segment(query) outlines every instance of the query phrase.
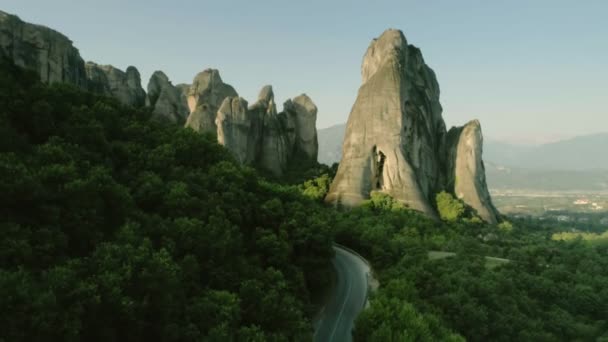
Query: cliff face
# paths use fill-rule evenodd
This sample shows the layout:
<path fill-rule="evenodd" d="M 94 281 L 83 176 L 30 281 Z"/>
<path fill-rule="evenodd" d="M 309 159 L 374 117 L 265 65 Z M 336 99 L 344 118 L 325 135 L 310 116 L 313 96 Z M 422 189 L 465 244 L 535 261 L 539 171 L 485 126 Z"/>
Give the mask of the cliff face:
<path fill-rule="evenodd" d="M 251 164 L 255 163 L 260 151 L 260 144 L 262 132 L 262 124 L 258 113 L 249 111 L 247 101 L 239 97 L 227 97 L 224 100 L 217 114 L 216 123 L 218 128 L 217 132 L 218 138 L 218 142 L 223 145 L 232 152 L 238 162 L 245 164 Z"/>
<path fill-rule="evenodd" d="M 455 195 L 476 210 L 481 218 L 490 223 L 497 223 L 498 213 L 491 200 L 486 181 L 484 164 L 482 160 L 482 150 L 483 140 L 481 128 L 479 121 L 474 120 L 461 127 L 454 127 L 448 132 L 447 145 L 449 149 L 448 154 L 448 171 L 447 188 L 452 191 Z"/>
<path fill-rule="evenodd" d="M 139 72 L 135 67 L 131 66 L 127 68 L 126 72 L 114 67 L 110 65 L 99 65 L 92 62 L 87 62 L 85 68 L 87 77 L 88 89 L 93 92 L 118 99 L 122 104 L 138 107 L 144 106 L 146 99 L 146 94 L 141 85 L 141 78 Z"/>
<path fill-rule="evenodd" d="M 215 124 L 219 143 L 228 148 L 235 156 L 238 161 L 245 164 L 256 165 L 270 172 L 276 176 L 281 176 L 286 169 L 289 162 L 298 158 L 316 162 L 317 152 L 316 127 L 316 107 L 306 95 L 302 95 L 285 103 L 285 108 L 283 112 L 277 113 L 273 90 L 271 86 L 266 86 L 261 89 L 257 101 L 249 107 L 244 99 L 230 96 L 225 97 L 215 119 Z M 199 115 L 195 112 L 191 112 L 190 117 Z M 310 132 L 311 126 L 314 133 Z M 189 122 L 194 121 L 189 118 Z"/>
<path fill-rule="evenodd" d="M 69 39 L 62 34 L 46 27 L 23 22 L 16 16 L 0 11 L 0 56 L 7 57 L 20 67 L 37 71 L 42 81 L 48 83 L 68 83 L 86 89 L 86 82 L 85 64 L 78 51 Z"/>
<path fill-rule="evenodd" d="M 100 94 L 114 97 L 126 105 L 144 106 L 146 94 L 141 87 L 140 75 L 136 68 L 130 66 L 125 72 L 111 66 L 103 66 L 90 62 L 85 64 L 77 49 L 73 46 L 72 41 L 62 34 L 46 27 L 23 22 L 16 16 L 0 11 L 0 55 L 8 58 L 21 67 L 35 71 L 39 74 L 41 81 L 48 83 L 67 83 Z"/>
<path fill-rule="evenodd" d="M 152 74 L 147 87 L 147 92 L 146 105 L 152 107 L 154 115 L 159 118 L 165 119 L 174 123 L 184 124 L 189 113 L 186 96 L 183 95 L 187 90 L 188 86 L 174 86 L 166 75 L 161 71 L 157 71 Z"/>
<path fill-rule="evenodd" d="M 237 97 L 238 95 L 232 86 L 224 83 L 221 78 L 218 70 L 212 69 L 207 69 L 196 75 L 191 86 L 189 87 L 187 101 L 190 112 L 185 126 L 193 129 L 198 132 L 205 132 L 216 133 L 217 129 L 215 121 L 218 109 L 226 97 Z"/>
<path fill-rule="evenodd" d="M 432 217 L 437 217 L 434 204 L 436 194 L 443 190 L 461 193 L 457 195 L 476 210 L 489 222 L 496 222 L 496 214 L 487 191 L 481 158 L 481 139 L 463 139 L 462 152 L 452 153 L 454 141 L 448 141 L 439 98 L 439 87 L 434 72 L 426 65 L 419 49 L 408 44 L 401 31 L 387 30 L 370 44 L 363 61 L 362 70 L 363 81 L 348 121 L 343 146 L 343 155 L 338 171 L 325 201 L 337 205 L 354 206 L 369 198 L 372 192 L 377 191 L 388 194 L 412 208 L 423 212 Z M 460 186 L 457 190 L 449 185 L 447 180 L 457 178 Z M 465 169 L 461 166 L 471 162 L 477 167 Z M 471 151 L 479 152 L 473 158 L 466 154 Z M 450 155 L 454 157 L 454 162 L 448 163 Z M 473 187 L 477 191 L 477 195 L 472 194 Z"/>

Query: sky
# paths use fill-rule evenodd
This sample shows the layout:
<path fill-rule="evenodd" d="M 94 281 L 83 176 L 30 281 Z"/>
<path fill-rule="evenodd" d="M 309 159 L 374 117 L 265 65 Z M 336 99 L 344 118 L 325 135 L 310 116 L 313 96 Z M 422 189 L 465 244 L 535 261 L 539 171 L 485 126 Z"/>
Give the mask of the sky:
<path fill-rule="evenodd" d="M 547 142 L 574 136 L 608 131 L 608 1 L 583 0 L 579 1 L 545 0 L 476 1 L 468 0 L 399 1 L 265 0 L 220 1 L 96 0 L 0 0 L 0 9 L 19 16 L 23 20 L 47 26 L 63 33 L 72 40 L 86 61 L 113 65 L 124 70 L 129 65 L 135 65 L 142 75 L 144 90 L 153 71 L 162 69 L 175 84 L 190 83 L 197 73 L 209 67 L 219 69 L 224 82 L 231 84 L 251 104 L 264 84 L 272 84 L 280 111 L 283 101 L 303 93 L 308 94 L 318 106 L 317 128 L 346 122 L 361 82 L 360 67 L 363 55 L 372 39 L 388 28 L 397 28 L 403 31 L 409 43 L 420 47 L 426 62 L 436 72 L 440 86 L 444 120 L 448 126 L 461 125 L 474 118 L 481 120 L 485 138 L 523 144 Z"/>

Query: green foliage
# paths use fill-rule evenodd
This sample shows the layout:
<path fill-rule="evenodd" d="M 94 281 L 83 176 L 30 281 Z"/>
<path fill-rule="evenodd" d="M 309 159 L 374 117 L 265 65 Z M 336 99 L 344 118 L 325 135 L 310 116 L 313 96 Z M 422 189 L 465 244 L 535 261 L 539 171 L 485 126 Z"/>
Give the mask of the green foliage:
<path fill-rule="evenodd" d="M 371 192 L 370 199 L 363 202 L 362 205 L 363 208 L 368 208 L 375 211 L 386 211 L 384 210 L 393 211 L 403 210 L 407 207 L 400 202 L 396 201 L 394 198 L 387 194 L 380 192 Z"/>
<path fill-rule="evenodd" d="M 436 195 L 436 202 L 438 211 L 441 219 L 446 221 L 453 222 L 458 220 L 464 217 L 466 210 L 466 208 L 463 202 L 455 198 L 449 193 L 443 191 Z"/>
<path fill-rule="evenodd" d="M 608 265 L 606 245 L 588 243 L 576 238 L 569 243 L 551 240 L 554 229 L 539 221 L 513 221 L 511 230 L 475 223 L 465 220 L 438 223 L 407 210 L 392 210 L 389 205 L 376 207 L 361 207 L 342 213 L 336 219 L 336 237 L 339 242 L 356 250 L 371 262 L 381 286 L 372 297 L 370 306 L 358 317 L 355 328 L 355 339 L 363 341 L 455 340 L 461 336 L 472 341 L 544 341 L 601 340 L 608 328 L 605 303 L 608 299 Z"/>
<path fill-rule="evenodd" d="M 596 245 L 601 245 L 608 246 L 608 231 L 604 231 L 603 233 L 583 232 L 579 231 L 574 231 L 572 232 L 559 232 L 552 234 L 551 239 L 557 241 L 583 241 L 589 244 Z"/>
<path fill-rule="evenodd" d="M 511 223 L 507 221 L 502 221 L 504 222 L 499 223 L 497 227 L 502 231 L 505 232 L 509 232 L 513 231 L 513 227 L 512 223 Z"/>
<path fill-rule="evenodd" d="M 301 186 L 302 192 L 305 196 L 317 201 L 320 201 L 324 199 L 328 191 L 331 184 L 332 179 L 329 174 L 324 174 L 319 177 L 307 181 Z"/>
<path fill-rule="evenodd" d="M 13 341 L 263 341 L 311 340 L 311 306 L 310 293 L 327 284 L 332 238 L 327 212 L 293 188 L 260 181 L 253 170 L 236 165 L 228 153 L 211 137 L 151 120 L 148 111 L 124 107 L 114 100 L 95 96 L 64 85 L 44 86 L 32 74 L 3 62 L 0 66 L 0 309 L 0 340 Z"/>
<path fill-rule="evenodd" d="M 436 317 L 431 314 L 424 314 L 418 311 L 408 300 L 415 291 L 412 284 L 399 280 L 389 282 L 384 290 L 374 297 L 369 308 L 363 311 L 356 321 L 355 341 L 455 341 L 465 341 L 462 337 L 452 333 L 443 326 Z"/>

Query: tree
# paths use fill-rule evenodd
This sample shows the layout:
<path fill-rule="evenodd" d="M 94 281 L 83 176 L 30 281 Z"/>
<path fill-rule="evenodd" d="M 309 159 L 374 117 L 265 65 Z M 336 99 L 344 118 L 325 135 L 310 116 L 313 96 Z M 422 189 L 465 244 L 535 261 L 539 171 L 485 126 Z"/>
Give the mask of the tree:
<path fill-rule="evenodd" d="M 441 219 L 446 221 L 453 222 L 458 220 L 464 217 L 465 211 L 465 205 L 459 200 L 455 198 L 450 194 L 444 191 L 441 192 L 436 195 L 437 208 Z"/>

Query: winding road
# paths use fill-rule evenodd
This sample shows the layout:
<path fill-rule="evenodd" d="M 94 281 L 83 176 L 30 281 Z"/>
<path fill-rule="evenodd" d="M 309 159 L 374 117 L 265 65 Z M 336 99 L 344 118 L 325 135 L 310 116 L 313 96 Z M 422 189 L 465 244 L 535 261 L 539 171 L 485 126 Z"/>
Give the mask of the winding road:
<path fill-rule="evenodd" d="M 354 326 L 354 321 L 363 308 L 367 299 L 368 283 L 368 279 L 370 276 L 370 269 L 368 264 L 359 256 L 341 247 L 334 246 L 335 256 L 332 262 L 337 274 L 337 282 L 331 298 L 323 310 L 318 321 L 315 323 L 315 330 L 314 341 L 319 342 L 347 342 L 352 341 L 352 336 L 351 332 Z"/>

